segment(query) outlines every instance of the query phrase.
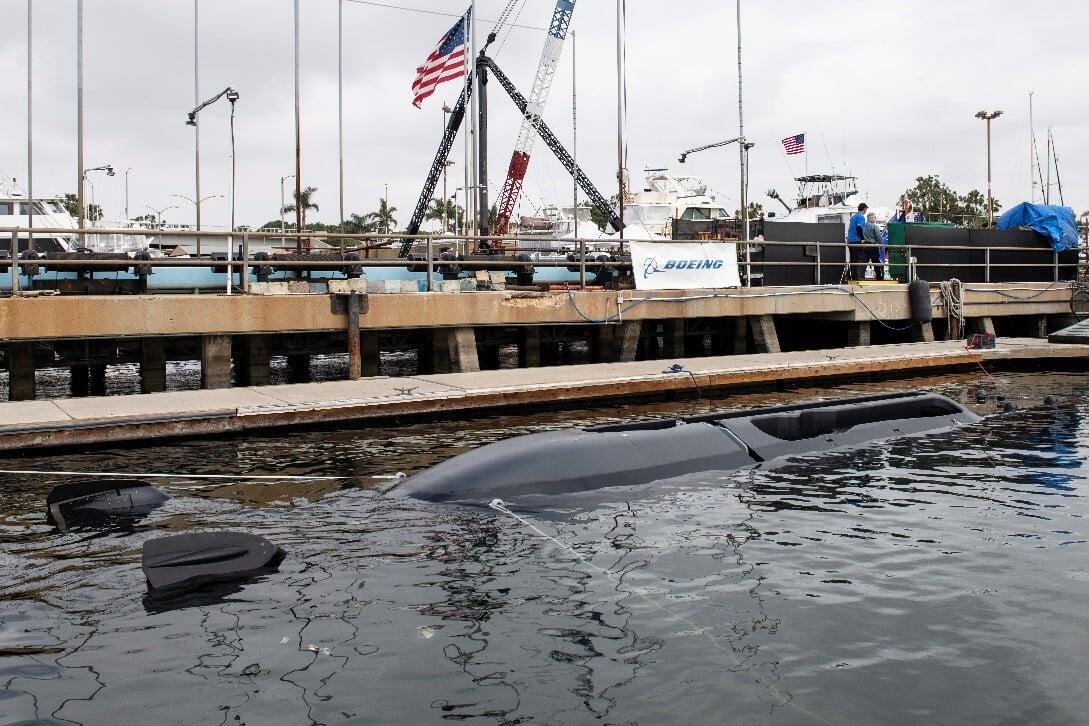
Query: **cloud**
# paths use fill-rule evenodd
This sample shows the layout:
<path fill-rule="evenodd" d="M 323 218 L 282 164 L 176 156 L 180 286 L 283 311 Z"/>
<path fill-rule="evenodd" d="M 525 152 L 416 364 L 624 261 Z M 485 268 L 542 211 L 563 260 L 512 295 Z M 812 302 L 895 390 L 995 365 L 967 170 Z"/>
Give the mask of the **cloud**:
<path fill-rule="evenodd" d="M 752 189 L 787 188 L 806 160 L 784 158 L 778 140 L 792 133 L 808 132 L 808 171 L 850 170 L 874 199 L 889 203 L 919 175 L 937 173 L 959 190 L 985 187 L 983 127 L 972 115 L 982 107 L 1005 109 L 994 127 L 995 195 L 1008 203 L 1029 196 L 1027 93 L 1035 90 L 1038 134 L 1054 123 L 1067 202 L 1087 208 L 1089 135 L 1084 90 L 1084 54 L 1074 33 L 1060 32 L 1089 22 L 1089 7 L 1058 0 L 1036 2 L 1031 12 L 1014 0 L 967 0 L 939 5 L 921 0 L 877 3 L 849 0 L 832 7 L 786 0 L 744 1 L 746 128 L 757 144 L 752 157 Z M 193 195 L 193 132 L 183 121 L 193 102 L 191 0 L 97 0 L 85 4 L 86 163 L 131 168 L 131 212 L 180 204 L 167 219 L 191 221 L 191 206 L 171 194 Z M 665 4 L 629 0 L 628 149 L 633 181 L 644 166 L 666 166 L 703 176 L 732 204 L 738 182 L 736 150 L 707 151 L 678 168 L 675 157 L 685 148 L 737 135 L 736 41 L 733 4 L 680 0 Z M 373 210 L 387 183 L 402 222 L 408 217 L 440 138 L 443 102 L 455 99 L 456 83 L 444 88 L 420 110 L 412 108 L 409 88 L 416 66 L 454 19 L 348 2 L 344 6 L 346 213 Z M 238 108 L 239 221 L 257 225 L 277 216 L 281 177 L 294 172 L 292 3 L 287 0 L 224 0 L 201 3 L 201 96 L 212 95 L 230 82 L 242 92 Z M 37 192 L 61 193 L 75 189 L 75 10 L 68 0 L 36 0 L 35 7 L 35 173 Z M 320 220 L 337 219 L 336 0 L 302 0 L 303 184 L 319 187 Z M 615 5 L 581 0 L 575 11 L 579 161 L 607 195 L 616 187 Z M 0 119 L 0 172 L 25 177 L 24 9 L 12 7 L 0 47 L 0 74 L 9 86 L 7 112 Z M 225 194 L 229 176 L 225 105 L 202 113 L 202 194 Z M 515 29 L 497 43 L 495 58 L 520 88 L 528 93 L 544 39 L 540 31 Z M 490 158 L 493 189 L 501 183 L 520 119 L 496 83 L 490 87 Z M 526 187 L 527 206 L 570 199 L 571 181 L 543 145 L 537 143 Z M 571 43 L 567 45 L 545 117 L 566 144 L 572 136 Z M 123 179 L 95 179 L 97 199 L 115 216 L 123 205 Z M 520 23 L 546 26 L 552 0 L 527 0 Z M 458 14 L 465 5 L 451 0 L 402 0 L 422 8 Z M 206 220 L 225 225 L 228 207 L 220 199 L 207 204 Z M 452 154 L 451 188 L 462 185 L 461 139 Z M 481 17 L 498 16 L 501 0 L 479 0 Z"/>

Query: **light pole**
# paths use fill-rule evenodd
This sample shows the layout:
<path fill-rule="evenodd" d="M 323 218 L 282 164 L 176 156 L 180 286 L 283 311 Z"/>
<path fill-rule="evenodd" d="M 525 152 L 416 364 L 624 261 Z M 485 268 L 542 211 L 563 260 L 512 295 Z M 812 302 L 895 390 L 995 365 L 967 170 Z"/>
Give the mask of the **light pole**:
<path fill-rule="evenodd" d="M 340 232 L 344 232 L 344 163 L 343 140 L 343 0 L 338 0 L 338 150 L 339 172 L 339 206 Z"/>
<path fill-rule="evenodd" d="M 452 162 L 448 160 L 444 163 L 443 174 L 443 188 L 442 211 L 442 231 L 444 235 L 448 233 L 447 202 L 447 176 L 448 168 L 452 166 Z M 445 102 L 442 108 L 443 114 L 443 136 L 445 132 L 448 122 L 448 117 L 452 110 Z"/>
<path fill-rule="evenodd" d="M 301 111 L 300 88 L 300 29 L 299 0 L 294 0 L 294 79 L 295 123 L 295 175 L 296 227 L 297 234 L 301 234 L 302 230 L 301 179 Z M 302 236 L 296 238 L 297 251 L 302 252 Z"/>
<path fill-rule="evenodd" d="M 170 195 L 171 197 L 186 201 L 198 208 L 205 202 L 213 199 L 224 198 L 225 195 L 221 194 L 208 195 L 202 198 L 195 199 L 185 195 L 175 193 Z"/>
<path fill-rule="evenodd" d="M 95 206 L 95 194 L 93 182 L 92 183 L 88 176 L 91 172 L 98 171 L 105 171 L 107 176 L 111 177 L 115 176 L 115 169 L 109 164 L 86 169 L 83 173 L 83 181 L 91 184 L 91 207 Z M 93 225 L 95 220 L 91 220 Z"/>
<path fill-rule="evenodd" d="M 991 133 L 991 122 L 1002 115 L 1004 111 L 998 110 L 991 112 L 981 110 L 975 116 L 984 121 L 986 128 L 987 177 L 988 213 L 989 226 L 994 227 L 994 209 L 992 187 Z"/>
<path fill-rule="evenodd" d="M 124 213 L 126 222 L 130 220 L 129 193 L 129 175 L 132 170 L 131 168 L 127 168 L 124 173 L 125 184 L 124 187 L 125 198 L 124 205 Z"/>
<path fill-rule="evenodd" d="M 146 208 L 155 213 L 156 217 L 156 226 L 160 231 L 162 228 L 163 214 L 167 211 L 178 208 L 177 205 L 172 205 L 161 209 L 157 209 L 149 205 L 145 205 Z"/>
<path fill-rule="evenodd" d="M 282 247 L 286 244 L 285 234 L 286 230 L 285 223 L 285 211 L 286 206 L 285 191 L 285 183 L 287 179 L 295 178 L 293 174 L 280 177 L 281 194 L 280 217 L 281 245 Z"/>
<path fill-rule="evenodd" d="M 193 15 L 193 63 L 194 95 L 193 99 L 194 107 L 200 103 L 199 74 L 199 0 L 194 0 Z M 195 196 L 196 200 L 201 200 L 200 169 L 200 135 L 198 121 L 194 118 L 193 122 L 195 147 Z M 201 255 L 201 207 L 198 201 L 195 208 L 196 244 L 196 255 Z"/>
<path fill-rule="evenodd" d="M 34 217 L 33 162 L 33 98 L 32 75 L 33 63 L 32 0 L 27 0 L 27 181 L 28 211 L 28 250 L 33 254 L 35 247 L 33 235 Z M 17 249 L 12 249 L 11 254 L 13 260 L 17 255 Z"/>
<path fill-rule="evenodd" d="M 230 210 L 230 233 L 227 246 L 227 284 L 226 289 L 227 295 L 231 294 L 233 279 L 233 269 L 231 265 L 233 254 L 233 234 L 236 228 L 236 168 L 235 127 L 234 127 L 236 104 L 240 97 L 238 91 L 231 86 L 227 86 L 223 91 L 196 106 L 188 115 L 186 123 L 190 125 L 196 125 L 198 113 L 225 97 L 230 104 L 230 113 L 229 128 L 231 155 Z"/>
<path fill-rule="evenodd" d="M 84 196 L 84 144 L 83 83 L 83 0 L 77 0 L 77 149 L 78 183 L 77 195 L 78 205 L 78 225 L 81 230 L 86 227 L 86 214 Z"/>
<path fill-rule="evenodd" d="M 383 232 L 388 235 L 389 231 L 389 226 L 388 222 L 389 216 L 389 206 L 388 183 L 384 183 L 384 193 L 383 204 L 384 208 L 383 227 L 384 227 Z"/>

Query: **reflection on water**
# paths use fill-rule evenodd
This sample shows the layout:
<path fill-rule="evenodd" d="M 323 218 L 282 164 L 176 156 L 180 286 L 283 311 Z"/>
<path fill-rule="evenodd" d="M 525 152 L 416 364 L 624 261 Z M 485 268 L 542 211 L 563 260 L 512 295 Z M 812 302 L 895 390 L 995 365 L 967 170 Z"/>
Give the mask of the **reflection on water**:
<path fill-rule="evenodd" d="M 550 428 L 886 389 L 910 384 L 776 392 L 707 400 L 628 405 L 425 424 L 302 432 L 2 462 L 6 468 L 344 477 L 312 482 L 176 479 L 160 483 L 174 498 L 128 531 L 58 533 L 44 522 L 43 500 L 55 477 L 3 476 L 0 519 L 0 721 L 53 718 L 68 723 L 175 721 L 210 723 L 640 722 L 893 723 L 1083 722 L 1089 702 L 1084 686 L 1089 628 L 1085 476 L 1089 375 L 1007 374 L 914 381 L 994 414 L 995 404 L 975 404 L 975 388 L 999 389 L 1024 410 L 953 432 L 792 461 L 778 468 L 699 476 L 560 511 L 515 512 L 445 507 L 381 496 L 375 475 L 417 470 L 485 442 Z M 177 531 L 236 528 L 266 536 L 289 552 L 279 571 L 179 610 L 145 611 L 138 551 L 145 540 Z M 1057 410 L 1039 406 L 1048 392 L 1063 396 Z"/>

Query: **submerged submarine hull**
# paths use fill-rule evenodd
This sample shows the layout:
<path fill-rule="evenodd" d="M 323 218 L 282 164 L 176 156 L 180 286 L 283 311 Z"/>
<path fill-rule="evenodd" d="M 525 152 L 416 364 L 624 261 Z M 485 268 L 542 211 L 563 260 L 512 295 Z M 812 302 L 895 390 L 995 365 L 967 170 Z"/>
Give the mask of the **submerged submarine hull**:
<path fill-rule="evenodd" d="M 633 486 L 692 473 L 736 470 L 785 457 L 860 446 L 871 442 L 929 432 L 976 422 L 980 418 L 947 397 L 924 392 L 912 392 L 712 414 L 699 417 L 645 421 L 619 425 L 539 433 L 490 444 L 448 460 L 403 481 L 392 493 L 433 502 L 480 502 L 495 498 L 573 493 L 620 486 Z"/>

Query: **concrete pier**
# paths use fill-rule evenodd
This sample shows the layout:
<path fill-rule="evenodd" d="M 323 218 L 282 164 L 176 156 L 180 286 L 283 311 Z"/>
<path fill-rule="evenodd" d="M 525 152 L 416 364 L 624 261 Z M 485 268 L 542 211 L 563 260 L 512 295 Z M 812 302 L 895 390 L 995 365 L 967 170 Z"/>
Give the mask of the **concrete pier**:
<path fill-rule="evenodd" d="M 780 353 L 681 359 L 682 372 L 664 372 L 661 360 L 412 376 L 398 380 L 383 377 L 325 383 L 241 388 L 215 391 L 183 391 L 133 396 L 0 403 L 0 450 L 77 446 L 178 437 L 216 435 L 274 428 L 539 405 L 554 405 L 629 396 L 676 394 L 773 383 L 894 376 L 1016 361 L 1077 360 L 1081 366 L 1089 357 L 1089 345 L 1050 344 L 1036 339 L 1002 339 L 995 350 L 967 350 L 963 341 L 905 344 Z M 217 354 L 223 353 L 220 343 L 210 344 Z"/>

